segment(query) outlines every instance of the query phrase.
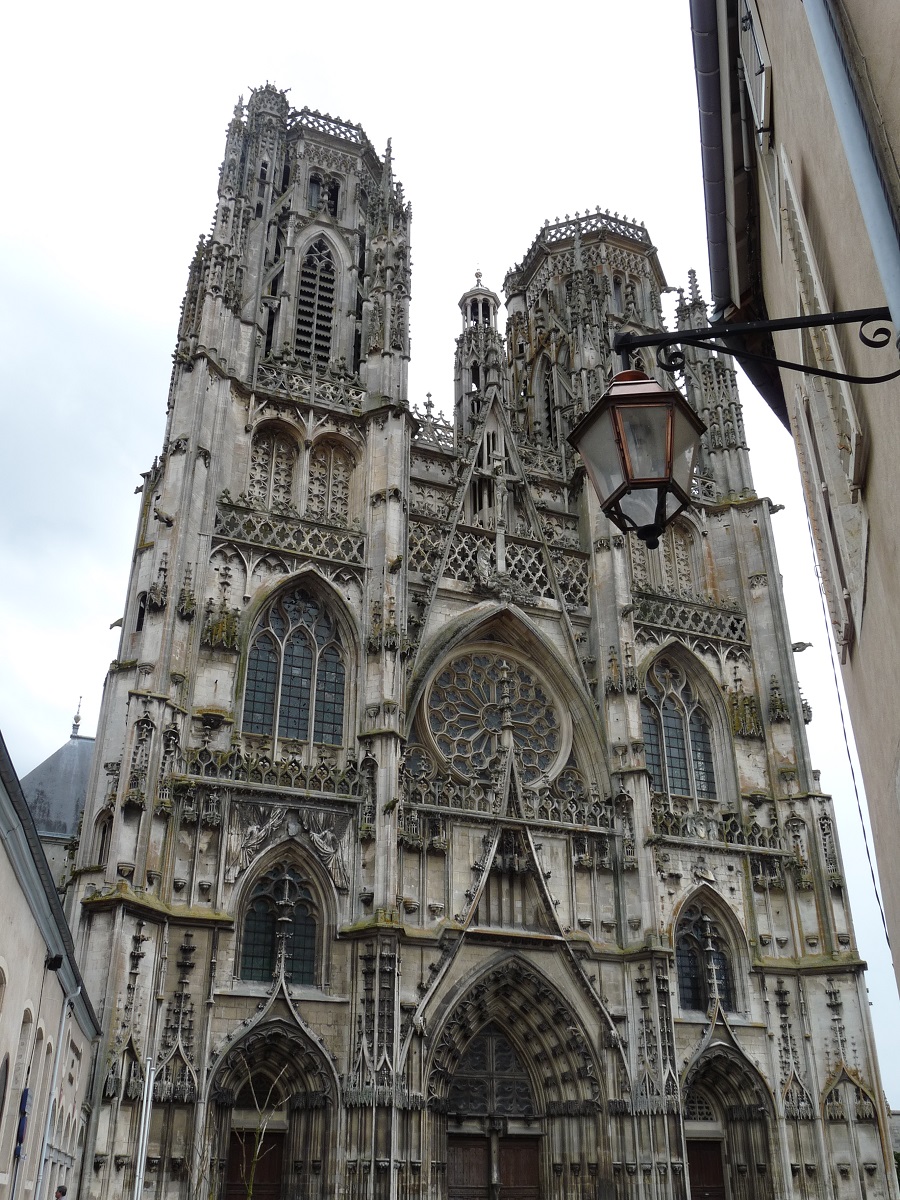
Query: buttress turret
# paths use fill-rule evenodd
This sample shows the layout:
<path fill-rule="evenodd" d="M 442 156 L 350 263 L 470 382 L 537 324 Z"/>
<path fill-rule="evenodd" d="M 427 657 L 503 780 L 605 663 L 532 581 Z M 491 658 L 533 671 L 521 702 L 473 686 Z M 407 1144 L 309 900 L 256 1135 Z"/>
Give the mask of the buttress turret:
<path fill-rule="evenodd" d="M 500 301 L 498 295 L 482 284 L 481 270 L 476 272 L 475 286 L 464 293 L 459 302 L 462 319 L 462 330 L 456 345 L 455 380 L 455 408 L 458 429 L 465 433 L 487 403 L 496 395 L 504 396 L 504 368 L 505 356 L 503 339 L 497 328 L 497 318 Z"/>

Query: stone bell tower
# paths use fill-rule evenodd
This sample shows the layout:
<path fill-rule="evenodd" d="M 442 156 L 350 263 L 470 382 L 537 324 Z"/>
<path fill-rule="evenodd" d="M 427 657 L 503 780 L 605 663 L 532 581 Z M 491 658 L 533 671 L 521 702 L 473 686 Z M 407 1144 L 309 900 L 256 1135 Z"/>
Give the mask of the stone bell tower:
<path fill-rule="evenodd" d="M 478 277 L 460 301 L 452 420 L 407 406 L 410 205 L 359 125 L 292 106 L 269 84 L 238 105 L 228 129 L 213 230 L 196 248 L 182 313 L 162 452 L 145 475 L 121 644 L 107 681 L 93 775 L 67 897 L 84 976 L 103 1023 L 82 1186 L 87 1195 L 263 1200 L 683 1200 L 700 1194 L 737 1200 L 897 1200 L 885 1110 L 830 801 L 809 760 L 767 504 L 754 491 L 733 368 L 726 356 L 690 351 L 684 390 L 708 426 L 692 506 L 651 550 L 609 526 L 565 437 L 619 369 L 611 350 L 617 329 L 658 329 L 663 273 L 645 227 L 600 210 L 545 226 L 506 280 L 507 336 L 498 329 L 500 300 Z M 679 323 L 703 323 L 706 311 L 694 285 L 678 306 Z"/>
<path fill-rule="evenodd" d="M 359 126 L 306 109 L 293 110 L 284 94 L 267 84 L 237 106 L 228 128 L 212 231 L 196 248 L 181 316 L 162 452 L 146 473 L 119 654 L 109 670 L 98 736 L 98 749 L 68 901 L 89 985 L 104 1019 L 86 1186 L 91 1195 L 130 1193 L 139 1170 L 161 1195 L 219 1191 L 241 1175 L 246 1140 L 263 1125 L 264 1097 L 279 1097 L 266 1170 L 276 1161 L 303 1196 L 336 1195 L 342 1094 L 336 1054 L 353 1027 L 348 998 L 372 984 L 355 966 L 369 952 L 351 936 L 332 950 L 336 934 L 396 908 L 398 887 L 392 858 L 375 850 L 397 775 L 402 701 L 401 631 L 404 627 L 405 487 L 412 419 L 407 409 L 410 208 L 393 178 L 390 149 L 380 158 Z M 379 1067 L 393 1040 L 394 996 L 382 1016 L 376 987 L 372 1053 Z M 373 945 L 378 979 L 392 978 L 396 933 Z M 237 907 L 259 925 L 259 934 L 234 942 Z M 147 1155 L 137 1158 L 142 1112 L 150 1114 Z M 291 989 L 304 989 L 302 1012 Z"/>

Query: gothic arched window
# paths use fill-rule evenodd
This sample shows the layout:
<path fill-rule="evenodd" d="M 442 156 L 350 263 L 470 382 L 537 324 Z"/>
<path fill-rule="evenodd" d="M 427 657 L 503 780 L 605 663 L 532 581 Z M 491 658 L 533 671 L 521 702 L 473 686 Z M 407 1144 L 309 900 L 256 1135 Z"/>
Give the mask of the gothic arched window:
<path fill-rule="evenodd" d="M 317 599 L 301 588 L 277 596 L 258 621 L 252 637 L 248 659 L 242 726 L 245 732 L 332 745 L 342 744 L 345 689 L 345 670 L 339 634 L 335 622 Z"/>
<path fill-rule="evenodd" d="M 93 856 L 95 864 L 100 867 L 105 867 L 107 864 L 111 839 L 112 825 L 112 816 L 108 813 L 104 813 L 98 820 L 95 826 L 94 837 L 94 852 Z"/>
<path fill-rule="evenodd" d="M 247 980 L 267 981 L 272 979 L 279 961 L 279 953 L 283 954 L 284 976 L 288 983 L 309 984 L 315 983 L 318 927 L 314 902 L 305 881 L 293 867 L 282 862 L 262 876 L 251 892 L 244 916 L 242 928 L 239 978 Z"/>
<path fill-rule="evenodd" d="M 299 280 L 295 349 L 297 357 L 304 362 L 311 363 L 313 358 L 327 362 L 331 357 L 332 329 L 334 314 L 336 283 L 336 273 L 331 250 L 324 238 L 320 238 L 310 246 L 302 263 Z"/>
<path fill-rule="evenodd" d="M 651 787 L 655 792 L 704 799 L 716 799 L 716 790 L 711 733 L 708 719 L 683 672 L 669 660 L 661 658 L 650 667 L 645 682 L 645 695 L 641 705 L 646 762 L 651 778 Z"/>
<path fill-rule="evenodd" d="M 276 429 L 269 428 L 260 430 L 253 437 L 247 495 L 252 502 L 266 508 L 291 505 L 293 497 L 293 482 L 296 448 L 292 438 Z"/>
<path fill-rule="evenodd" d="M 731 1012 L 736 1008 L 734 978 L 728 944 L 715 920 L 705 909 L 694 904 L 684 912 L 677 925 L 675 940 L 676 962 L 680 1007 L 689 1011 L 707 1011 L 714 998 L 718 999 L 723 1009 Z"/>
<path fill-rule="evenodd" d="M 306 513 L 307 517 L 329 521 L 335 524 L 346 525 L 349 519 L 350 482 L 353 466 L 353 458 L 350 452 L 342 446 L 333 442 L 317 442 L 311 450 L 309 460 L 309 490 Z"/>

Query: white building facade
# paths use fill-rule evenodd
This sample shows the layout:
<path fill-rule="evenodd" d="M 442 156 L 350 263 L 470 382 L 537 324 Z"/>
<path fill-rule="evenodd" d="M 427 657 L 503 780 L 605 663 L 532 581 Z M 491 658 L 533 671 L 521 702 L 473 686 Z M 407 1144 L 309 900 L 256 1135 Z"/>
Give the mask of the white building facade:
<path fill-rule="evenodd" d="M 4 919 L 0 931 L 0 1192 L 9 1199 L 47 1200 L 61 1184 L 75 1194 L 81 1179 L 88 1123 L 95 1043 L 101 1030 L 79 973 L 72 939 L 41 844 L 38 832 L 5 746 L 0 737 L 0 892 Z"/>

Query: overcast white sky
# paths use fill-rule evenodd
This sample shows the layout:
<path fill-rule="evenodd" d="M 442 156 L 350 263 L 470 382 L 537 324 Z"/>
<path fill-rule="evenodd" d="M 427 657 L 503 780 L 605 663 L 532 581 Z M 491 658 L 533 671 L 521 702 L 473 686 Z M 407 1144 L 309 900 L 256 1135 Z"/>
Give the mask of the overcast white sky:
<path fill-rule="evenodd" d="M 268 80 L 290 90 L 291 101 L 361 123 L 378 150 L 392 137 L 396 173 L 414 207 L 411 398 L 449 404 L 459 299 L 480 266 L 486 284 L 501 293 L 504 273 L 523 256 L 543 221 L 601 206 L 645 221 L 671 285 L 683 285 L 692 266 L 708 294 L 697 118 L 687 0 L 561 0 L 549 5 L 464 0 L 440 7 L 418 3 L 237 4 L 230 0 L 137 5 L 52 0 L 39 6 L 17 5 L 6 14 L 0 65 L 6 100 L 5 185 L 0 194 L 0 372 L 4 428 L 0 456 L 0 726 L 21 775 L 66 740 L 79 695 L 84 695 L 82 732 L 94 734 L 105 668 L 116 652 L 118 634 L 108 628 L 121 614 L 137 511 L 134 489 L 160 447 L 172 351 L 187 269 L 197 238 L 209 229 L 226 126 L 238 96 Z M 788 507 L 775 519 L 794 639 L 815 643 L 797 660 L 802 684 L 816 714 L 808 733 L 824 787 L 835 796 L 861 951 L 866 958 L 884 1083 L 891 1103 L 900 1108 L 900 1006 L 870 881 L 840 725 L 792 445 L 747 384 L 742 390 L 757 489 Z"/>

